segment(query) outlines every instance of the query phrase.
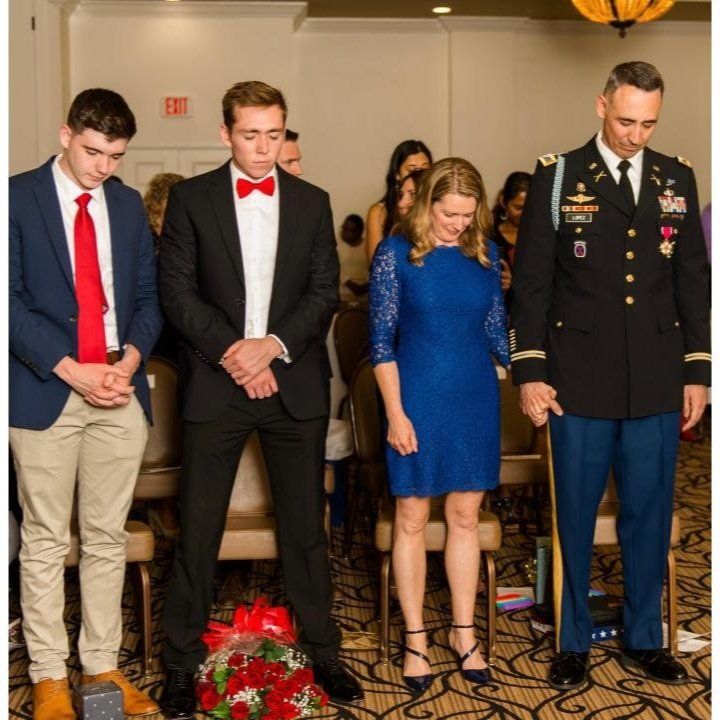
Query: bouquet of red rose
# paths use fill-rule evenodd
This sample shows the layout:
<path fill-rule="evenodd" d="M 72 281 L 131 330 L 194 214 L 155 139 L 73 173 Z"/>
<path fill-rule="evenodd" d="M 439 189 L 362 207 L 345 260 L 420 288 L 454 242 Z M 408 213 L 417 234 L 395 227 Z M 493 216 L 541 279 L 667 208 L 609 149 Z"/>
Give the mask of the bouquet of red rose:
<path fill-rule="evenodd" d="M 298 649 L 287 609 L 280 607 L 269 607 L 265 598 L 259 598 L 249 610 L 245 607 L 238 607 L 235 611 L 232 625 L 211 621 L 202 638 L 210 653 L 200 671 L 196 685 L 196 693 L 203 710 L 216 718 L 232 720 L 290 720 L 309 716 L 327 703 L 327 696 L 315 683 L 309 659 Z"/>

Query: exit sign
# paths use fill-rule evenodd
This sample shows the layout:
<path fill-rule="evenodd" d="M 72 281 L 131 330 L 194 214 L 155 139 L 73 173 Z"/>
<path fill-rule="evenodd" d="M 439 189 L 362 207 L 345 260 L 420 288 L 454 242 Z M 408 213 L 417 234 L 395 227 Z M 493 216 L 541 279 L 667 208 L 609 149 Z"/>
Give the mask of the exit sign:
<path fill-rule="evenodd" d="M 166 96 L 161 98 L 160 108 L 162 117 L 183 118 L 192 117 L 192 102 L 190 97 L 186 96 Z"/>

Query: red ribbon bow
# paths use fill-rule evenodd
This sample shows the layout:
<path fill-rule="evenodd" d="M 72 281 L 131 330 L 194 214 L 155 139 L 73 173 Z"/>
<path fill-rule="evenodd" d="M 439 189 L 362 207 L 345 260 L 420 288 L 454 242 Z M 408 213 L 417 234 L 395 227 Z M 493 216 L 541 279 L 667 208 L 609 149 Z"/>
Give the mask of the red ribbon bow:
<path fill-rule="evenodd" d="M 274 638 L 282 642 L 291 643 L 296 640 L 288 610 L 283 607 L 270 607 L 265 598 L 258 598 L 250 610 L 245 606 L 236 607 L 233 617 L 232 625 L 210 620 L 201 638 L 211 653 L 218 650 L 228 643 L 234 635 L 240 635 L 244 633 Z"/>
<path fill-rule="evenodd" d="M 273 176 L 269 176 L 259 182 L 253 182 L 242 178 L 238 178 L 236 185 L 237 194 L 241 199 L 246 197 L 251 194 L 254 190 L 258 190 L 264 194 L 269 196 L 273 195 L 275 187 L 275 179 Z"/>

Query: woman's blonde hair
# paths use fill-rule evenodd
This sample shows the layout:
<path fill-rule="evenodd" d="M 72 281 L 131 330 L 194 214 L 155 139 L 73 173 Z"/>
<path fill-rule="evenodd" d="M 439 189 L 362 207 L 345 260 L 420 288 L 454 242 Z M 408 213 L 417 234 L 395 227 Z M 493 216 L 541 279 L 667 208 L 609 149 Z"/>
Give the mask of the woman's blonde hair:
<path fill-rule="evenodd" d="M 490 267 L 491 263 L 488 252 L 488 239 L 492 230 L 492 219 L 483 182 L 479 173 L 471 163 L 461 158 L 446 158 L 437 162 L 424 172 L 417 186 L 415 203 L 401 223 L 401 229 L 413 245 L 409 255 L 410 262 L 418 266 L 422 266 L 424 257 L 437 246 L 431 234 L 432 220 L 432 205 L 450 193 L 476 199 L 477 205 L 473 220 L 459 237 L 459 244 L 465 256 L 477 259 L 479 263 L 485 267 Z"/>
<path fill-rule="evenodd" d="M 147 186 L 143 199 L 150 226 L 153 231 L 156 235 L 160 235 L 164 218 L 165 209 L 169 192 L 171 186 L 185 178 L 181 175 L 173 173 L 159 173 L 152 177 Z"/>

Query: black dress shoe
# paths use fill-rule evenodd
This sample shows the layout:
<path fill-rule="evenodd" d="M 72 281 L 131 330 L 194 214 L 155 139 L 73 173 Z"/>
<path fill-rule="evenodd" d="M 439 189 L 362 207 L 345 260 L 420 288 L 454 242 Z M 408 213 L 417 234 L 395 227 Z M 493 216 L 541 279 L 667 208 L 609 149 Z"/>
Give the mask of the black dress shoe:
<path fill-rule="evenodd" d="M 167 718 L 173 720 L 192 720 L 195 716 L 196 701 L 193 681 L 195 672 L 184 667 L 169 665 L 167 669 L 167 678 L 159 704 L 162 714 Z"/>
<path fill-rule="evenodd" d="M 650 678 L 659 682 L 674 685 L 685 684 L 688 680 L 688 676 L 684 667 L 665 649 L 640 650 L 624 649 L 621 659 L 622 664 L 629 668 L 640 669 Z"/>
<path fill-rule="evenodd" d="M 356 679 L 348 673 L 336 657 L 323 662 L 313 664 L 313 669 L 316 682 L 322 687 L 332 701 L 336 703 L 350 703 L 360 700 L 364 697 L 363 691 Z"/>
<path fill-rule="evenodd" d="M 554 688 L 560 690 L 568 690 L 577 688 L 583 685 L 587 679 L 587 674 L 588 652 L 583 653 L 571 651 L 562 651 L 553 659 L 549 676 L 549 684 Z"/>

